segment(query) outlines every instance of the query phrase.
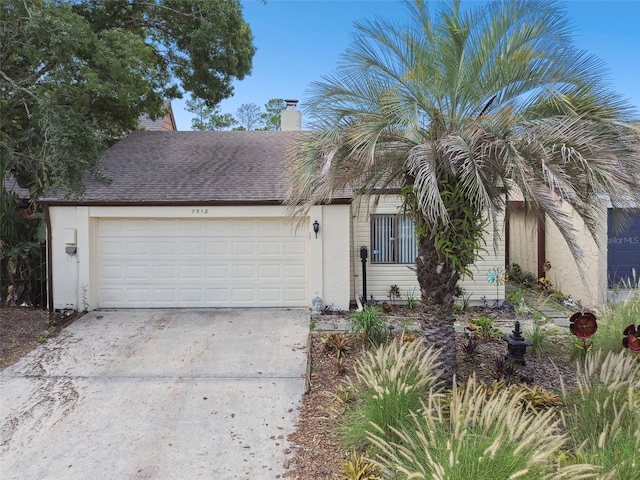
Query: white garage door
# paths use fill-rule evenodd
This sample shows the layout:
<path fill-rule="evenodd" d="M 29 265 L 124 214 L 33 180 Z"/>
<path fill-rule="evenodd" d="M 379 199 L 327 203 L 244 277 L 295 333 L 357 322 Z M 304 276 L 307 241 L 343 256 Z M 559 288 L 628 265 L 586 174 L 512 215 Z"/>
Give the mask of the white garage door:
<path fill-rule="evenodd" d="M 292 235 L 289 220 L 282 218 L 260 218 L 230 219 L 99 219 L 97 232 L 99 306 L 117 308 L 288 306 L 308 306 L 308 268 L 307 239 L 304 234 Z"/>

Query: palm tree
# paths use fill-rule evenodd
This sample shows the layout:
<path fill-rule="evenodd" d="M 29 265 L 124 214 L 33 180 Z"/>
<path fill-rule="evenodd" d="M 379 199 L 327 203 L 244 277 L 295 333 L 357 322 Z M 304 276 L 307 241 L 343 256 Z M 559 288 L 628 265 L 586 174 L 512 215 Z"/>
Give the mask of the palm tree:
<path fill-rule="evenodd" d="M 568 202 L 585 222 L 594 238 L 599 218 L 597 206 L 599 196 L 609 195 L 621 205 L 639 196 L 640 165 L 632 160 L 632 150 L 640 132 L 633 125 L 633 108 L 607 88 L 603 63 L 573 46 L 570 25 L 558 3 L 538 0 L 495 2 L 472 9 L 462 8 L 458 0 L 442 6 L 432 15 L 425 1 L 405 2 L 410 14 L 407 25 L 378 20 L 356 24 L 357 33 L 334 74 L 314 84 L 306 112 L 313 118 L 313 133 L 291 153 L 289 203 L 294 213 L 302 213 L 341 189 L 352 188 L 358 200 L 367 201 L 381 192 L 396 188 L 415 223 L 419 249 L 415 265 L 421 293 L 425 342 L 444 347 L 445 379 L 450 380 L 455 368 L 453 305 L 457 282 L 478 257 L 487 224 L 497 224 L 509 196 L 518 192 L 537 215 L 545 214 L 556 224 L 578 262 L 583 257 L 568 217 L 560 210 L 558 199 Z"/>

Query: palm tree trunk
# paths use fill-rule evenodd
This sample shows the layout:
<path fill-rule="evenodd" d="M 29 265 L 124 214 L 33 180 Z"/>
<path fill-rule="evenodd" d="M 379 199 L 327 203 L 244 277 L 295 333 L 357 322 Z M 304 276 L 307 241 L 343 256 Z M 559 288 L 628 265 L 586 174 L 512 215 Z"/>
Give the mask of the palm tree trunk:
<path fill-rule="evenodd" d="M 433 346 L 441 350 L 440 358 L 443 368 L 440 376 L 447 386 L 452 386 L 456 368 L 456 349 L 454 323 L 455 319 L 453 308 L 457 282 L 460 277 L 460 273 L 455 271 L 450 264 L 441 260 L 435 249 L 434 238 L 419 238 L 418 247 L 418 256 L 416 260 L 416 266 L 417 276 L 421 291 L 421 300 L 423 308 L 421 320 L 424 342 L 426 346 Z"/>

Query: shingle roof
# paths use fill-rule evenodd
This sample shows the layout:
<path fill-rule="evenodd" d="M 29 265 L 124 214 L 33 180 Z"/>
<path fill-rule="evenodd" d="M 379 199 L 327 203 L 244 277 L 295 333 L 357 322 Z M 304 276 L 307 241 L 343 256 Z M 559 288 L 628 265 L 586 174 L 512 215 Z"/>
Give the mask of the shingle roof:
<path fill-rule="evenodd" d="M 79 203 L 145 203 L 198 202 L 281 202 L 285 196 L 285 167 L 287 146 L 305 133 L 298 131 L 274 131 L 162 132 L 144 131 L 131 134 L 107 150 L 104 155 L 101 172 L 112 181 L 108 185 L 92 176 L 85 179 L 86 192 Z M 48 202 L 65 201 L 61 196 L 43 199 Z"/>

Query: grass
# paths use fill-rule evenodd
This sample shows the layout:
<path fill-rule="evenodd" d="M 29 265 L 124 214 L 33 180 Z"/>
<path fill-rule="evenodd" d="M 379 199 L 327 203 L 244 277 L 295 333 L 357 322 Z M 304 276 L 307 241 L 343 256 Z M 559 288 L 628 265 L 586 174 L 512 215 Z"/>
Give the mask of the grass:
<path fill-rule="evenodd" d="M 524 336 L 532 345 L 528 351 L 539 356 L 543 354 L 549 348 L 552 332 L 542 324 L 534 320 L 532 328 L 526 328 L 524 332 Z"/>
<path fill-rule="evenodd" d="M 406 342 L 395 340 L 385 345 L 381 345 L 374 351 L 366 352 L 363 358 L 357 361 L 355 368 L 355 379 L 351 385 L 359 401 L 352 403 L 347 411 L 342 437 L 348 446 L 359 449 L 369 446 L 367 434 L 380 427 L 389 436 L 395 430 L 401 429 L 409 419 L 411 413 L 417 411 L 421 406 L 421 400 L 427 391 L 439 389 L 439 365 L 437 352 L 432 349 L 425 350 L 420 341 Z"/>
<path fill-rule="evenodd" d="M 384 319 L 381 310 L 374 306 L 366 306 L 363 310 L 354 312 L 348 317 L 348 322 L 352 333 L 356 335 L 362 336 L 365 341 L 375 346 L 379 345 L 388 337 L 389 333 L 388 326 Z"/>
<path fill-rule="evenodd" d="M 474 479 L 495 479 L 536 478 L 549 473 L 553 458 L 565 444 L 565 438 L 557 432 L 559 423 L 552 411 L 537 413 L 520 407 L 523 394 L 505 388 L 491 396 L 487 396 L 485 388 L 472 377 L 463 387 L 455 386 L 447 403 L 438 398 L 428 398 L 420 411 L 413 414 L 411 427 L 395 433 L 398 440 L 389 439 L 381 429 L 369 437 L 378 450 L 378 463 L 382 471 L 397 472 L 393 478 Z M 591 467 L 576 468 L 569 466 L 561 469 L 563 473 L 570 469 L 575 473 L 592 471 Z"/>
<path fill-rule="evenodd" d="M 578 389 L 576 393 L 564 393 L 567 400 L 567 406 L 562 416 L 565 430 L 569 435 L 577 459 L 597 466 L 606 474 L 606 478 L 624 480 L 637 477 L 640 466 L 638 455 L 640 448 L 640 435 L 638 430 L 640 405 L 640 361 L 628 352 L 606 353 L 601 350 L 587 355 L 584 363 L 578 366 Z"/>
<path fill-rule="evenodd" d="M 640 296 L 635 294 L 623 302 L 608 309 L 598 318 L 598 328 L 597 332 L 592 338 L 594 350 L 600 349 L 605 351 L 618 352 L 623 350 L 622 341 L 622 332 L 626 326 L 633 324 L 635 325 L 640 324 Z"/>

